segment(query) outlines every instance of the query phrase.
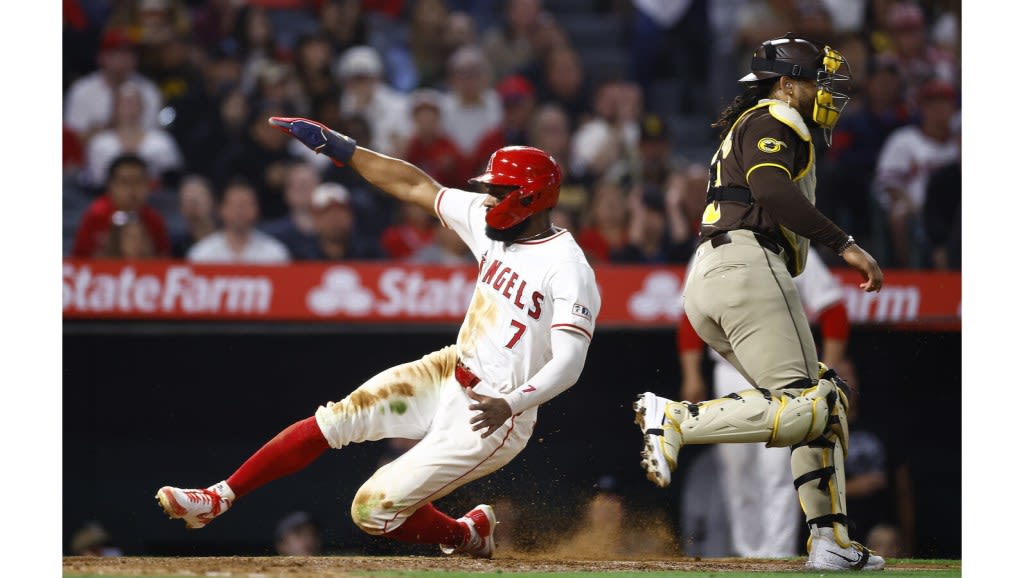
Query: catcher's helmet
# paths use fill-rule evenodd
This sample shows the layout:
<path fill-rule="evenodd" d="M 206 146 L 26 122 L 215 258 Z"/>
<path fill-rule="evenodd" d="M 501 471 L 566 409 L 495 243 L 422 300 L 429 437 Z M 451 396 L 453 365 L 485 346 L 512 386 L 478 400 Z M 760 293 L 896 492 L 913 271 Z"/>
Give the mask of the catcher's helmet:
<path fill-rule="evenodd" d="M 487 212 L 486 223 L 494 229 L 506 229 L 523 221 L 532 215 L 555 206 L 558 200 L 561 180 L 561 171 L 555 160 L 548 154 L 537 148 L 525 146 L 507 146 L 494 152 L 489 159 L 484 174 L 473 178 L 468 182 L 518 187 Z"/>
<path fill-rule="evenodd" d="M 826 45 L 822 48 L 807 40 L 797 37 L 791 32 L 784 36 L 766 41 L 754 51 L 751 63 L 751 72 L 738 81 L 742 83 L 755 82 L 785 76 L 803 79 L 815 82 L 817 92 L 814 106 L 813 121 L 825 129 L 827 138 L 838 120 L 840 114 L 848 102 L 849 96 L 843 92 L 843 85 L 851 79 L 849 63 L 839 52 Z"/>

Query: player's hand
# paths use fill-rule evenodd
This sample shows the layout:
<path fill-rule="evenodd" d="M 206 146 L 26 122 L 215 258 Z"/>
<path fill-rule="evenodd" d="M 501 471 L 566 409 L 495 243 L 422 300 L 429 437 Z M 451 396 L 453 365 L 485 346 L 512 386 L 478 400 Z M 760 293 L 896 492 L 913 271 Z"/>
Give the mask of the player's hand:
<path fill-rule="evenodd" d="M 841 255 L 845 262 L 856 269 L 860 271 L 864 282 L 858 286 L 868 292 L 875 292 L 881 289 L 883 281 L 883 275 L 881 270 L 875 259 L 871 255 L 855 244 L 847 248 Z"/>
<path fill-rule="evenodd" d="M 468 406 L 470 410 L 480 412 L 470 420 L 473 431 L 486 430 L 481 434 L 481 438 L 487 438 L 512 416 L 511 408 L 505 399 L 485 396 L 477 393 L 471 389 L 467 389 L 468 396 L 476 402 Z"/>
<path fill-rule="evenodd" d="M 354 139 L 337 132 L 318 122 L 298 117 L 269 117 L 268 123 L 283 132 L 295 138 L 308 148 L 319 154 L 324 154 L 331 158 L 339 166 L 349 161 L 356 148 L 356 143 Z"/>

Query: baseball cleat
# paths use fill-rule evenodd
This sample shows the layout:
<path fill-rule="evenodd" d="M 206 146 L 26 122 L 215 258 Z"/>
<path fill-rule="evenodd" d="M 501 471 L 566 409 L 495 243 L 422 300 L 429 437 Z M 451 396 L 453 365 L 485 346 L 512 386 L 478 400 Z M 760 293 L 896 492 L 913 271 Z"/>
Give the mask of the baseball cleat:
<path fill-rule="evenodd" d="M 647 474 L 647 479 L 662 488 L 669 487 L 671 480 L 671 473 L 677 466 L 676 459 L 681 445 L 681 436 L 677 424 L 667 416 L 666 410 L 671 401 L 649 392 L 640 395 L 634 404 L 635 420 L 644 435 L 644 446 L 641 465 Z"/>
<path fill-rule="evenodd" d="M 834 540 L 834 531 L 829 527 L 813 527 L 808 542 L 809 558 L 805 564 L 806 568 L 814 570 L 880 570 L 884 568 L 885 560 L 858 542 L 851 541 L 849 546 L 843 548 Z"/>
<path fill-rule="evenodd" d="M 497 521 L 492 506 L 484 504 L 477 506 L 462 517 L 457 520 L 469 528 L 470 536 L 465 544 L 453 547 L 451 546 L 441 545 L 441 549 L 444 554 L 463 553 L 476 558 L 492 558 L 495 545 L 493 531 L 497 524 Z"/>
<path fill-rule="evenodd" d="M 234 500 L 234 493 L 223 481 L 206 489 L 183 489 L 167 486 L 160 488 L 156 495 L 156 499 L 166 514 L 172 519 L 183 519 L 188 529 L 199 529 L 210 523 L 213 519 L 229 509 Z"/>

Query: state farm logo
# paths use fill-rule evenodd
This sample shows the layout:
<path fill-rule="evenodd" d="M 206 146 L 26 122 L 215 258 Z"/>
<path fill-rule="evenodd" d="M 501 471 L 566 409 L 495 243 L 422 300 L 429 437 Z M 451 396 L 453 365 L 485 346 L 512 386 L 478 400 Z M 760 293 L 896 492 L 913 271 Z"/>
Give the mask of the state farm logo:
<path fill-rule="evenodd" d="M 868 322 L 898 322 L 913 321 L 918 319 L 921 302 L 921 292 L 918 286 L 912 285 L 886 285 L 878 292 L 865 292 L 856 285 L 843 284 L 842 289 L 850 321 L 859 323 Z"/>
<path fill-rule="evenodd" d="M 373 294 L 362 286 L 359 274 L 353 269 L 346 267 L 335 267 L 326 271 L 323 275 L 321 285 L 313 288 L 307 295 L 307 305 L 314 313 L 324 316 L 329 316 L 344 312 L 349 315 L 359 316 L 368 313 L 372 307 L 374 299 Z"/>
<path fill-rule="evenodd" d="M 94 272 L 90 266 L 65 263 L 63 267 L 63 310 L 89 314 L 106 313 L 152 314 L 157 313 L 218 314 L 260 314 L 269 311 L 273 292 L 273 284 L 268 277 L 218 274 L 202 274 L 187 266 L 172 266 L 157 274 L 138 274 L 133 266 L 125 266 L 116 272 Z"/>
<path fill-rule="evenodd" d="M 638 319 L 645 320 L 651 320 L 660 317 L 678 317 L 682 309 L 680 296 L 682 285 L 680 278 L 676 274 L 665 271 L 659 271 L 650 274 L 644 279 L 642 288 L 628 299 L 628 308 L 631 315 Z"/>
<path fill-rule="evenodd" d="M 436 318 L 449 317 L 460 318 L 465 314 L 475 286 L 476 278 L 467 276 L 464 270 L 454 270 L 447 277 L 428 278 L 419 270 L 396 267 L 386 269 L 377 279 L 376 287 L 367 287 L 358 271 L 350 267 L 338 266 L 325 271 L 319 285 L 312 288 L 307 295 L 306 302 L 310 310 L 317 315 L 327 317 L 341 315 L 356 317 L 378 316 L 387 317 L 402 317 L 406 316 Z"/>

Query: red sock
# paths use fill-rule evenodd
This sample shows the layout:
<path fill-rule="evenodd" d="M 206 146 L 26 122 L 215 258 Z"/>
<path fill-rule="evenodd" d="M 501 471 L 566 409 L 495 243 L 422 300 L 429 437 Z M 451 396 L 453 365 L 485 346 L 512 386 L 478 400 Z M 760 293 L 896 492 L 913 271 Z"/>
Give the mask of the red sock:
<path fill-rule="evenodd" d="M 405 542 L 427 544 L 439 544 L 453 546 L 458 546 L 466 542 L 469 538 L 469 527 L 444 514 L 428 503 L 420 508 L 399 527 L 384 534 L 383 536 Z"/>
<path fill-rule="evenodd" d="M 228 484 L 235 494 L 236 499 L 272 481 L 294 473 L 306 467 L 329 448 L 329 444 L 319 428 L 313 416 L 293 424 L 281 432 L 250 457 L 240 468 L 227 479 Z"/>

